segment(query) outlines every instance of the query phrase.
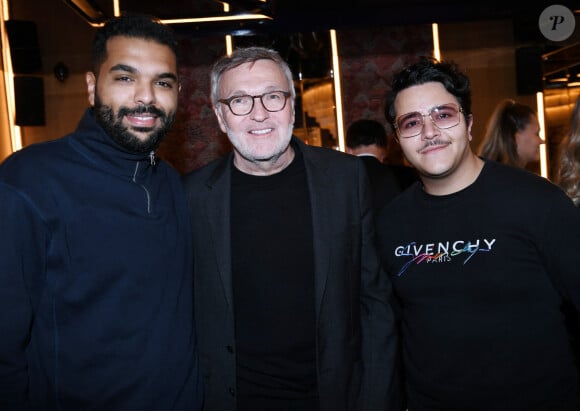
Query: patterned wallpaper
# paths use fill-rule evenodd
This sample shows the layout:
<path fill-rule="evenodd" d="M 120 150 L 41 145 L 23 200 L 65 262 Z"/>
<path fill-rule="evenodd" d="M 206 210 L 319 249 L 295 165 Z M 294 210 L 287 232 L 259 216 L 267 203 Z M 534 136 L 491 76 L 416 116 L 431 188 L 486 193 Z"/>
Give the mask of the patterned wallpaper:
<path fill-rule="evenodd" d="M 230 145 L 227 137 L 221 131 L 210 104 L 210 89 L 209 72 L 212 64 L 217 58 L 225 53 L 225 43 L 223 38 L 213 37 L 194 38 L 183 37 L 180 41 L 180 71 L 181 87 L 178 110 L 174 126 L 164 140 L 159 150 L 159 155 L 168 161 L 182 174 L 192 171 L 225 154 L 230 151 Z"/>
<path fill-rule="evenodd" d="M 343 91 L 343 103 L 345 128 L 353 121 L 359 118 L 371 118 L 385 123 L 383 112 L 383 100 L 393 73 L 418 56 L 432 54 L 432 37 L 430 25 L 417 25 L 410 27 L 389 27 L 372 29 L 343 31 L 337 33 L 341 71 L 341 84 Z"/>

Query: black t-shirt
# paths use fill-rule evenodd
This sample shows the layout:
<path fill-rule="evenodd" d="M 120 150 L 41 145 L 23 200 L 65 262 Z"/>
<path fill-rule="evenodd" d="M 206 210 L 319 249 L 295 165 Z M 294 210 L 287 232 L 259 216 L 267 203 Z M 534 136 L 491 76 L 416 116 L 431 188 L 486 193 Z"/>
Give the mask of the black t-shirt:
<path fill-rule="evenodd" d="M 279 173 L 269 176 L 251 176 L 234 169 L 232 177 L 232 201 L 231 240 L 236 342 L 238 411 L 249 410 L 254 411 L 276 409 L 278 403 L 288 409 L 289 404 L 316 403 L 316 374 L 313 253 L 311 210 L 304 164 L 300 152 L 296 149 L 296 157 L 288 167 Z"/>
<path fill-rule="evenodd" d="M 565 322 L 561 310 L 563 299 L 580 308 L 580 270 L 577 259 L 580 248 L 580 217 L 570 199 L 557 187 L 545 179 L 530 172 L 488 161 L 474 183 L 460 192 L 445 196 L 430 196 L 417 183 L 394 200 L 378 214 L 377 225 L 380 257 L 392 280 L 401 322 L 403 355 L 410 409 L 516 410 L 578 410 L 577 376 Z"/>

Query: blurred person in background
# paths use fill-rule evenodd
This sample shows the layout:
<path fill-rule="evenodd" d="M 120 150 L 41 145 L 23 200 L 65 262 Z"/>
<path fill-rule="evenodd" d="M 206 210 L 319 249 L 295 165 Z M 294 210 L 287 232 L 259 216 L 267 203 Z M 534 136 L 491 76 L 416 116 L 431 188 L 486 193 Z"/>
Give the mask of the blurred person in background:
<path fill-rule="evenodd" d="M 558 155 L 558 170 L 555 181 L 573 201 L 580 212 L 580 95 L 576 100 L 571 116 L 568 131 L 560 143 Z M 563 306 L 563 310 L 567 315 L 567 323 L 569 327 L 572 338 L 572 344 L 575 354 L 578 368 L 580 371 L 580 318 L 579 311 L 570 304 Z"/>
<path fill-rule="evenodd" d="M 543 141 L 540 137 L 540 128 L 536 112 L 533 108 L 510 99 L 506 99 L 499 102 L 487 123 L 484 137 L 479 149 L 479 155 L 488 159 L 517 167 L 524 168 L 530 163 L 538 161 L 540 155 L 539 148 Z"/>
<path fill-rule="evenodd" d="M 567 194 L 573 201 L 577 207 L 580 207 L 580 95 L 576 100 L 572 113 L 567 134 L 564 137 L 559 146 L 558 171 L 555 181 Z"/>
<path fill-rule="evenodd" d="M 413 168 L 399 165 L 395 166 L 386 164 L 387 150 L 387 134 L 384 127 L 380 122 L 370 119 L 360 119 L 355 121 L 347 128 L 346 137 L 346 153 L 360 157 L 365 165 L 371 184 L 375 213 L 415 181 L 417 177 Z"/>

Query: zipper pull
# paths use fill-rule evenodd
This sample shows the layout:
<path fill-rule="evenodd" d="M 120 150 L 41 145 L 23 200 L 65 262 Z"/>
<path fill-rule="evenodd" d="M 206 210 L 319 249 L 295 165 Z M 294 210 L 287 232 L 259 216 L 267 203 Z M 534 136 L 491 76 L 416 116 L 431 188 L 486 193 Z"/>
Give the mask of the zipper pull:
<path fill-rule="evenodd" d="M 150 161 L 150 163 L 153 167 L 156 163 L 155 156 L 155 152 L 153 151 L 151 151 L 149 155 Z"/>

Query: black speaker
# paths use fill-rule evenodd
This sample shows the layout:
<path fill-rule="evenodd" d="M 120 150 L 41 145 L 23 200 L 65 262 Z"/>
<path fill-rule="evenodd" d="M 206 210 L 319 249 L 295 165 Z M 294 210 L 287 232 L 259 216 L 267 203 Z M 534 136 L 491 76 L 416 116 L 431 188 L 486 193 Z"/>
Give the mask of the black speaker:
<path fill-rule="evenodd" d="M 19 126 L 45 126 L 45 120 L 44 88 L 42 77 L 24 76 L 16 76 L 14 79 L 15 103 L 15 109 L 16 113 L 15 124 Z"/>
<path fill-rule="evenodd" d="M 532 46 L 523 47 L 517 48 L 515 52 L 516 62 L 516 79 L 517 93 L 520 95 L 530 95 L 543 90 L 543 85 L 542 56 L 542 50 L 540 47 Z"/>
<path fill-rule="evenodd" d="M 12 69 L 15 74 L 33 74 L 38 72 L 42 69 L 41 56 L 36 25 L 34 21 L 10 20 L 6 20 L 5 25 L 6 31 L 8 38 L 12 63 Z"/>

